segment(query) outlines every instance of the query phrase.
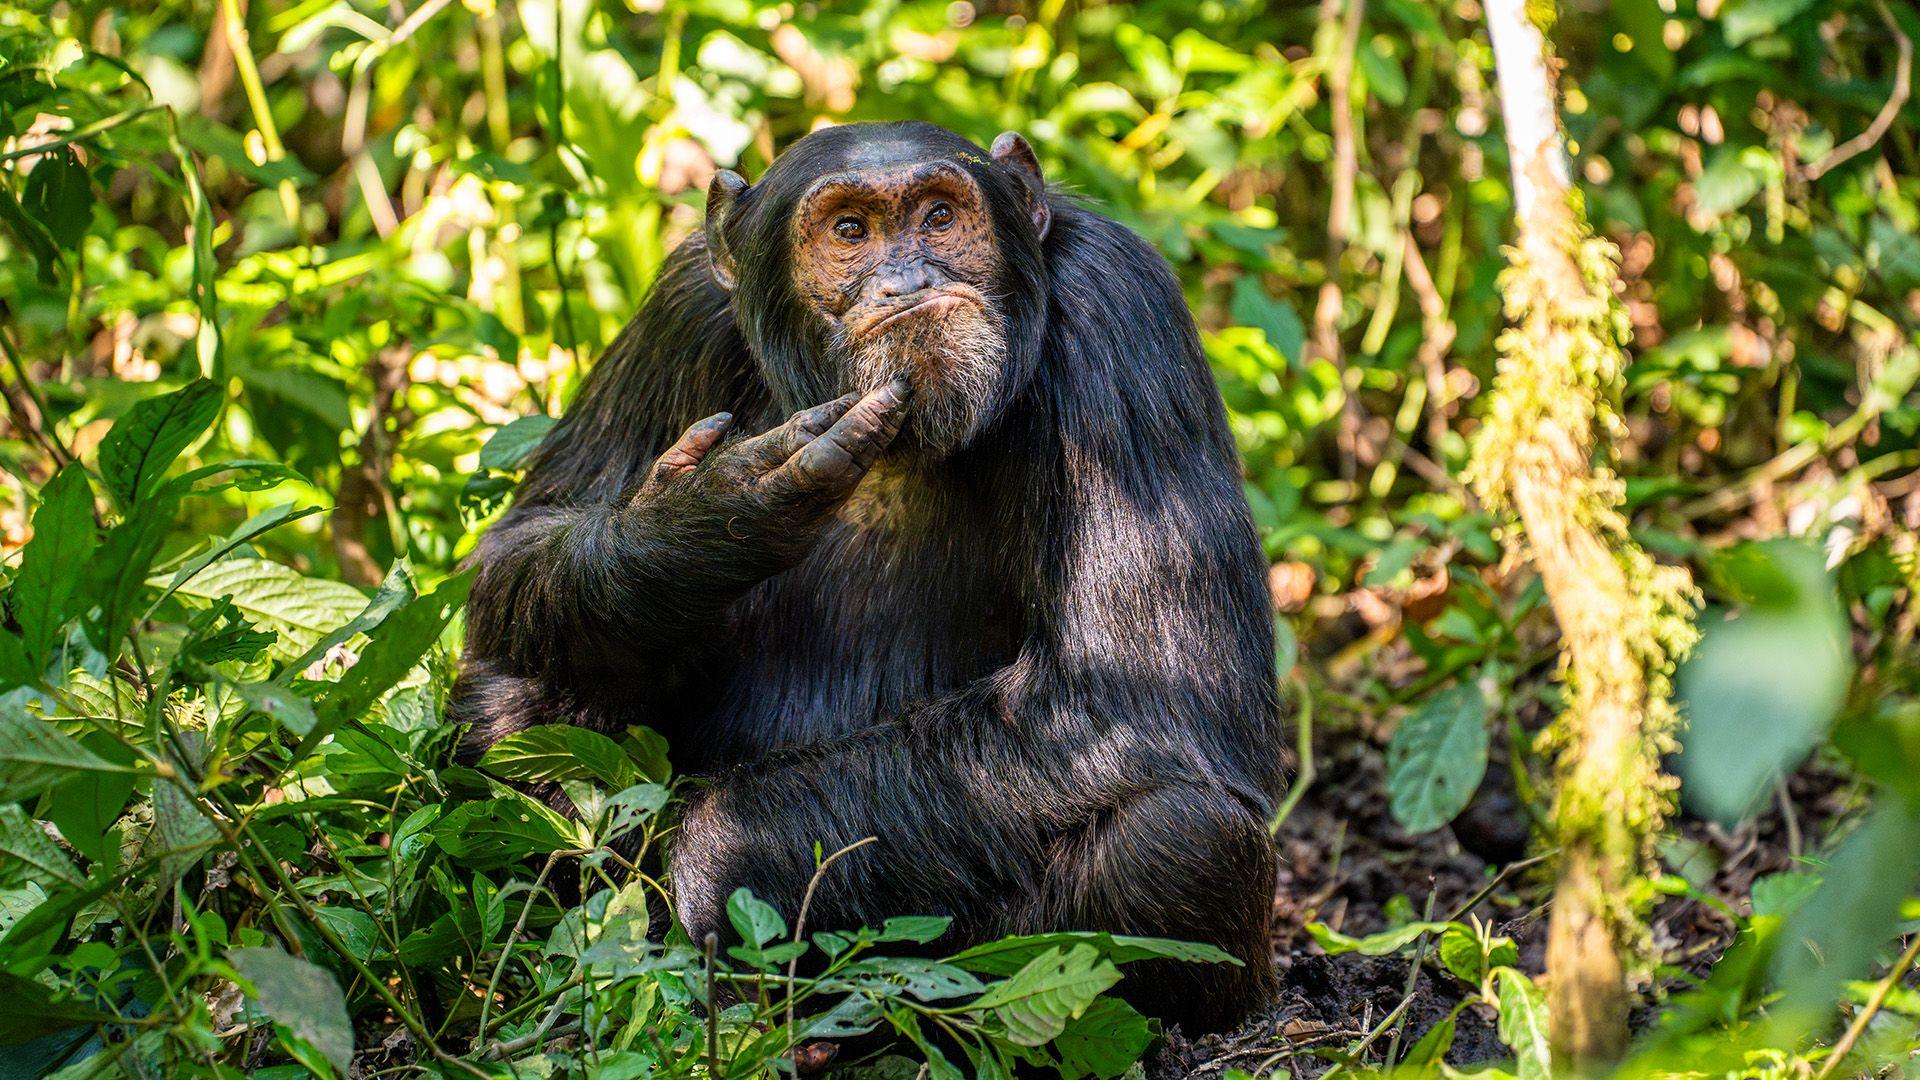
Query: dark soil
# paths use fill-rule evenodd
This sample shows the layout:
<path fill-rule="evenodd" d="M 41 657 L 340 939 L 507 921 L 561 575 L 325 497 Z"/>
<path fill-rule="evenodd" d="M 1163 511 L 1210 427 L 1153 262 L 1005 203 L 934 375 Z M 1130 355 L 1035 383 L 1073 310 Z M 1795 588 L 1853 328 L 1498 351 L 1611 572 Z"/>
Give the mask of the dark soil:
<path fill-rule="evenodd" d="M 1307 922 L 1320 922 L 1357 937 L 1430 913 L 1433 919 L 1478 917 L 1518 943 L 1521 969 L 1538 975 L 1544 962 L 1549 887 L 1537 868 L 1513 864 L 1523 856 L 1529 824 L 1504 766 L 1496 764 L 1472 807 L 1449 827 L 1417 836 L 1400 829 L 1388 810 L 1382 751 L 1364 736 L 1348 731 L 1328 735 L 1315 781 L 1278 834 L 1282 860 L 1272 928 L 1282 991 L 1272 1007 L 1227 1033 L 1192 1040 L 1173 1030 L 1146 1068 L 1149 1080 L 1220 1076 L 1233 1067 L 1255 1074 L 1284 1065 L 1295 1077 L 1314 1078 L 1334 1066 L 1327 1053 L 1344 1052 L 1369 1035 L 1407 999 L 1413 957 L 1326 956 L 1305 931 Z M 1683 816 L 1674 841 L 1662 852 L 1664 868 L 1740 911 L 1756 877 L 1790 868 L 1800 852 L 1819 850 L 1826 830 L 1848 810 L 1851 795 L 1835 772 L 1814 763 L 1794 776 L 1773 808 L 1734 832 Z M 1678 896 L 1661 904 L 1652 918 L 1654 941 L 1670 971 L 1702 975 L 1730 942 L 1734 926 L 1709 903 Z M 1430 961 L 1417 973 L 1400 1025 L 1401 1052 L 1475 992 Z M 1476 1003 L 1461 1012 L 1448 1062 L 1463 1066 L 1506 1058 L 1490 1008 Z M 1660 1001 L 1681 984 L 1673 978 L 1650 989 L 1634 1023 L 1643 1027 L 1657 1019 Z M 1393 1041 L 1390 1028 L 1367 1048 L 1362 1059 L 1380 1063 Z"/>

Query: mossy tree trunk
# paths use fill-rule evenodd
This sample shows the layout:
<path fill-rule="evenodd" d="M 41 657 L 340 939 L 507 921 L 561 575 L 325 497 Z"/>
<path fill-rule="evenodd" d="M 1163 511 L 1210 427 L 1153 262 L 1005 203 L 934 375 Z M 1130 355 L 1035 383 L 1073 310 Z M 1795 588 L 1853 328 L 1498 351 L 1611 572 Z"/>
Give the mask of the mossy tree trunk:
<path fill-rule="evenodd" d="M 1671 747 L 1675 717 L 1668 697 L 1672 661 L 1691 644 L 1693 591 L 1685 570 L 1658 566 L 1628 537 L 1620 482 L 1595 449 L 1620 432 L 1611 404 L 1620 380 L 1626 324 L 1614 292 L 1617 252 L 1592 235 L 1571 182 L 1555 105 L 1556 89 L 1547 42 L 1536 17 L 1552 9 L 1534 0 L 1485 0 L 1513 175 L 1517 232 L 1503 284 L 1511 327 L 1501 338 L 1498 375 L 1487 423 L 1476 436 L 1470 479 L 1490 505 L 1518 519 L 1505 538 L 1512 554 L 1529 559 L 1540 574 L 1562 635 L 1566 705 L 1547 736 L 1557 772 L 1550 836 L 1561 852 L 1548 947 L 1548 996 L 1556 1061 L 1566 1070 L 1591 1073 L 1620 1059 L 1626 1049 L 1627 975 L 1644 955 L 1645 928 L 1627 898 L 1669 807 L 1671 784 L 1658 770 L 1659 756 Z"/>

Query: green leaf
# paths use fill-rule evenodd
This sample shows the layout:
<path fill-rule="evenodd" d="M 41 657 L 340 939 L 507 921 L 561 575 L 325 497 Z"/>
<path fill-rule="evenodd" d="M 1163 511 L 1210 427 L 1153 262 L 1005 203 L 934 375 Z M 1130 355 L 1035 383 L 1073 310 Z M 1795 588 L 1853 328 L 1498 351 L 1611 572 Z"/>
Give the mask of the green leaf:
<path fill-rule="evenodd" d="M 331 972 L 272 947 L 232 949 L 227 956 L 236 971 L 252 986 L 252 997 L 269 1017 L 318 1051 L 342 1076 L 348 1073 L 354 1049 L 353 1031 L 342 992 Z"/>
<path fill-rule="evenodd" d="M 280 636 L 270 651 L 276 659 L 289 660 L 300 655 L 324 633 L 351 618 L 366 606 L 366 596 L 345 583 L 306 578 L 288 567 L 270 560 L 233 558 L 214 563 L 193 578 L 181 584 L 176 595 L 187 601 L 209 606 L 226 597 L 256 626 L 274 631 Z M 170 582 L 149 578 L 148 584 L 164 589 Z"/>
<path fill-rule="evenodd" d="M 1398 1070 L 1417 1076 L 1439 1075 L 1444 1065 L 1445 1054 L 1451 1049 L 1456 1033 L 1458 1015 L 1470 1002 L 1460 1002 L 1440 1021 L 1432 1026 L 1416 1041 L 1399 1064 Z"/>
<path fill-rule="evenodd" d="M 66 781 L 83 772 L 126 773 L 132 770 L 96 754 L 46 720 L 30 715 L 17 700 L 0 704 L 0 804 L 23 801 Z"/>
<path fill-rule="evenodd" d="M 36 979 L 17 974 L 0 972 L 0 1000 L 6 1001 L 6 1007 L 0 1010 L 0 1046 L 11 1046 L 26 1043 L 54 1031 L 74 1026 L 112 1023 L 113 1017 L 48 986 Z"/>
<path fill-rule="evenodd" d="M 1503 967 L 1494 971 L 1499 1003 L 1497 1031 L 1500 1038 L 1516 1055 L 1515 1080 L 1550 1080 L 1552 1074 L 1547 1009 L 1541 990 L 1524 974 L 1512 968 Z"/>
<path fill-rule="evenodd" d="M 1091 1075 L 1106 1080 L 1122 1076 L 1139 1059 L 1156 1036 L 1154 1024 L 1119 998 L 1101 998 L 1093 1003 L 1080 1017 L 1069 1022 L 1052 1043 L 1059 1058 L 1061 1075 L 1069 1080 Z"/>
<path fill-rule="evenodd" d="M 602 820 L 599 842 L 603 846 L 633 830 L 654 817 L 668 803 L 669 793 L 666 787 L 652 783 L 642 783 L 627 788 L 608 797 L 599 809 Z"/>
<path fill-rule="evenodd" d="M 535 450 L 557 422 L 554 418 L 543 415 L 531 415 L 518 418 L 498 429 L 480 451 L 479 464 L 482 468 L 505 472 L 518 470 L 530 454 Z"/>
<path fill-rule="evenodd" d="M 358 719 L 389 690 L 399 683 L 437 642 L 455 614 L 464 606 L 474 576 L 471 569 L 446 578 L 431 592 L 420 596 L 385 619 L 379 636 L 373 639 L 356 663 L 335 683 L 325 684 L 316 701 L 318 724 L 303 740 L 295 755 L 296 759 L 311 751 L 317 742 L 349 719 Z"/>
<path fill-rule="evenodd" d="M 27 213 L 40 223 L 58 246 L 69 251 L 76 249 L 89 226 L 94 198 L 88 171 L 71 146 L 64 146 L 37 160 L 24 185 L 22 204 Z"/>
<path fill-rule="evenodd" d="M 503 779 L 532 782 L 597 779 L 616 791 L 638 784 L 645 778 L 617 742 L 600 733 L 568 724 L 545 724 L 524 729 L 497 742 L 484 753 L 478 765 Z"/>
<path fill-rule="evenodd" d="M 297 674 L 324 657 L 334 646 L 343 644 L 360 634 L 370 635 L 393 613 L 417 598 L 418 591 L 410 561 L 402 557 L 394 562 L 372 599 L 367 601 L 363 609 L 349 621 L 316 640 L 305 652 L 289 663 L 289 674 Z"/>
<path fill-rule="evenodd" d="M 1741 819 L 1818 743 L 1844 698 L 1853 668 L 1844 619 L 1818 551 L 1794 540 L 1741 546 L 1715 567 L 1750 599 L 1738 618 L 1704 624 L 1701 640 L 1675 682 L 1690 723 L 1678 764 L 1686 802 L 1730 825 Z"/>
<path fill-rule="evenodd" d="M 219 387 L 208 379 L 196 379 L 176 392 L 136 403 L 109 431 L 99 447 L 99 465 L 104 482 L 124 512 L 153 491 L 176 458 L 214 422 L 224 398 Z"/>
<path fill-rule="evenodd" d="M 1713 156 L 1694 184 L 1697 207 L 1702 211 L 1715 216 L 1722 216 L 1744 206 L 1764 185 L 1764 177 L 1751 168 L 1738 148 L 1729 146 L 1720 148 Z"/>
<path fill-rule="evenodd" d="M 1399 952 L 1425 934 L 1444 932 L 1456 924 L 1434 921 L 1430 922 L 1414 922 L 1358 938 L 1333 930 L 1322 923 L 1314 922 L 1306 924 L 1308 932 L 1327 955 L 1336 956 L 1353 953 L 1369 956 L 1386 956 Z"/>
<path fill-rule="evenodd" d="M 1117 965 L 1147 959 L 1166 959 L 1197 963 L 1225 963 L 1240 967 L 1242 961 L 1213 945 L 1158 938 L 1135 937 L 1087 931 L 1068 931 L 1044 934 L 1011 936 L 972 947 L 948 958 L 950 963 L 982 974 L 1003 976 L 1013 974 L 1049 949 L 1090 946 L 1106 959 Z"/>
<path fill-rule="evenodd" d="M 159 603 L 208 566 L 265 533 L 285 523 L 321 512 L 321 507 L 298 508 L 292 502 L 277 505 L 252 516 L 229 536 L 201 554 L 191 559 L 180 567 L 155 603 Z"/>
<path fill-rule="evenodd" d="M 119 771 L 85 770 L 70 775 L 50 790 L 45 803 L 47 816 L 59 829 L 63 837 L 81 853 L 94 860 L 117 860 L 117 836 L 111 829 L 132 796 L 137 781 L 133 752 L 104 733 L 88 732 L 80 741 L 83 748 L 112 763 Z"/>
<path fill-rule="evenodd" d="M 209 665 L 232 661 L 245 662 L 255 660 L 273 645 L 278 637 L 273 631 L 257 631 L 239 612 L 230 601 L 223 599 L 191 618 L 178 660 L 194 664 Z"/>
<path fill-rule="evenodd" d="M 970 1012 L 992 1010 L 1006 1027 L 1009 1040 L 1021 1046 L 1038 1046 L 1060 1035 L 1069 1020 L 1080 1017 L 1098 996 L 1120 979 L 1119 970 L 1092 945 L 1080 944 L 1068 949 L 1052 948 L 1031 961 L 1012 976 L 989 987 L 987 991 L 968 1005 Z"/>
<path fill-rule="evenodd" d="M 672 771 L 668 753 L 668 744 L 665 738 L 650 728 L 635 724 L 627 729 L 620 741 L 622 747 L 646 779 L 655 783 L 664 784 L 671 779 Z"/>
<path fill-rule="evenodd" d="M 311 702 L 285 686 L 269 683 L 234 683 L 232 688 L 252 710 L 267 717 L 296 736 L 303 737 L 309 735 L 318 721 Z"/>
<path fill-rule="evenodd" d="M 1393 815 L 1409 832 L 1426 832 L 1442 827 L 1465 808 L 1483 778 L 1487 763 L 1488 741 L 1485 703 L 1477 686 L 1467 680 L 1432 697 L 1401 721 L 1390 743 L 1387 755 L 1387 786 Z"/>
<path fill-rule="evenodd" d="M 433 827 L 434 840 L 444 851 L 477 870 L 502 866 L 532 855 L 585 846 L 577 827 L 534 799 L 512 790 L 502 790 L 490 801 L 464 803 L 445 813 Z"/>
<path fill-rule="evenodd" d="M 41 502 L 32 519 L 33 535 L 23 551 L 20 569 L 9 591 L 9 607 L 19 627 L 28 665 L 36 674 L 45 664 L 63 626 L 74 613 L 75 588 L 92 559 L 96 544 L 93 495 L 84 469 L 71 464 L 54 476 L 41 490 Z"/>
<path fill-rule="evenodd" d="M 756 948 L 763 946 L 770 940 L 787 936 L 787 925 L 778 910 L 753 895 L 749 889 L 743 887 L 736 890 L 730 897 L 727 904 L 727 912 L 730 920 L 743 941 Z"/>
<path fill-rule="evenodd" d="M 44 887 L 56 882 L 82 886 L 86 880 L 53 840 L 16 805 L 0 806 L 0 885 L 16 885 L 28 880 L 38 882 Z"/>
<path fill-rule="evenodd" d="M 1798 910 L 1823 882 L 1819 874 L 1803 871 L 1783 871 L 1755 879 L 1751 888 L 1751 900 L 1752 914 L 1757 917 L 1785 918 Z"/>
<path fill-rule="evenodd" d="M 882 942 L 908 941 L 918 943 L 930 943 L 950 929 L 952 918 L 945 916 L 906 916 L 886 919 L 876 940 Z"/>
<path fill-rule="evenodd" d="M 1735 46 L 1743 45 L 1755 38 L 1774 32 L 1812 6 L 1815 0 L 1730 0 L 1720 10 L 1719 17 L 1728 43 Z"/>

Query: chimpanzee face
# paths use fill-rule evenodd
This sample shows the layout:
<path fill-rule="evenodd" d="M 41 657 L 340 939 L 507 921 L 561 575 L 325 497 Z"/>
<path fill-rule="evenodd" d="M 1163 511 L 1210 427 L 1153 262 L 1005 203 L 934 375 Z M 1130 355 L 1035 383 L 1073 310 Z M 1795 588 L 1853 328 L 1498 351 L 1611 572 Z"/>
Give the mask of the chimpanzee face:
<path fill-rule="evenodd" d="M 955 134 L 926 123 L 830 126 L 791 146 L 752 187 L 734 173 L 719 172 L 710 188 L 706 240 L 716 282 L 734 291 L 737 318 L 781 406 L 795 410 L 853 391 L 870 391 L 905 376 L 915 387 L 908 422 L 898 443 L 941 455 L 965 445 L 990 423 L 1035 369 L 1048 289 L 1041 247 L 1051 217 L 1038 164 L 1019 135 L 1002 135 L 988 155 Z"/>
<path fill-rule="evenodd" d="M 1001 269 L 993 224 L 978 182 L 957 164 L 935 161 L 854 170 L 822 178 L 797 203 L 792 221 L 795 286 L 802 301 L 827 329 L 828 359 L 843 385 L 868 391 L 904 374 L 916 391 L 912 423 L 919 442 L 933 449 L 950 449 L 973 432 L 999 381 L 1006 346 L 1003 322 L 993 302 Z"/>

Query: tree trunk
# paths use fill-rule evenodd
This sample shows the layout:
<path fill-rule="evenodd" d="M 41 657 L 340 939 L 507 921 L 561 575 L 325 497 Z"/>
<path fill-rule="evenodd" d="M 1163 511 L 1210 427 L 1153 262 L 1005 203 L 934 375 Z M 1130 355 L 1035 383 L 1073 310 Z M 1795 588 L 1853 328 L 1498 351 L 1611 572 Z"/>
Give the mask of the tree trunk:
<path fill-rule="evenodd" d="M 1619 429 L 1610 407 L 1622 367 L 1623 318 L 1613 293 L 1616 256 L 1611 246 L 1593 237 L 1571 191 L 1546 40 L 1520 0 L 1485 0 L 1513 175 L 1517 238 L 1503 282 L 1511 329 L 1501 337 L 1499 371 L 1488 421 L 1476 437 L 1471 479 L 1489 504 L 1517 516 L 1519 527 L 1505 536 L 1512 554 L 1530 559 L 1541 577 L 1561 633 L 1567 706 L 1549 734 L 1558 778 L 1550 829 L 1562 852 L 1548 943 L 1548 997 L 1554 1055 L 1561 1069 L 1588 1074 L 1617 1062 L 1626 1050 L 1627 972 L 1644 954 L 1645 927 L 1626 899 L 1667 811 L 1671 785 L 1658 771 L 1659 756 L 1670 747 L 1675 718 L 1668 697 L 1672 661 L 1690 645 L 1693 590 L 1684 569 L 1658 566 L 1628 537 L 1619 480 L 1593 453 L 1599 436 Z"/>

